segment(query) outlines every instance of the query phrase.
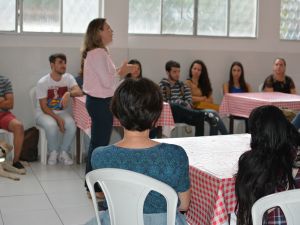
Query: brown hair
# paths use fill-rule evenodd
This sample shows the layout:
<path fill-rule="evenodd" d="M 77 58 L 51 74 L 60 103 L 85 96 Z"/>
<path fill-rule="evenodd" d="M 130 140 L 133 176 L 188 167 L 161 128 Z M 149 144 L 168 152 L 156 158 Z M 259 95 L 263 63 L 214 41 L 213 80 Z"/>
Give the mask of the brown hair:
<path fill-rule="evenodd" d="M 96 18 L 91 21 L 88 26 L 85 34 L 83 46 L 82 51 L 82 60 L 86 58 L 87 52 L 96 48 L 102 48 L 106 49 L 100 37 L 99 36 L 99 31 L 102 30 L 106 21 L 106 19 L 104 18 Z"/>

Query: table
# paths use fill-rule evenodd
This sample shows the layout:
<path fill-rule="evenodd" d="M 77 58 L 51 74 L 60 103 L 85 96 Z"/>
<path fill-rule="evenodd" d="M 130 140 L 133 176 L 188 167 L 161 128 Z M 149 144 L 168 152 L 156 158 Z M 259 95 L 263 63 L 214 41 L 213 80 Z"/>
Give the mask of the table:
<path fill-rule="evenodd" d="M 228 93 L 224 95 L 222 102 L 220 106 L 219 113 L 221 115 L 233 115 L 248 118 L 252 110 L 257 107 L 264 105 L 273 105 L 279 107 L 283 107 L 295 110 L 300 110 L 300 95 L 280 93 L 281 92 L 254 92 L 252 93 Z"/>
<path fill-rule="evenodd" d="M 251 93 L 229 93 L 225 94 L 221 103 L 219 110 L 219 114 L 222 116 L 230 116 L 230 131 L 232 134 L 233 126 L 233 116 L 243 117 L 244 118 L 248 118 L 252 110 L 257 107 L 264 105 L 273 105 L 278 107 L 282 107 L 294 110 L 300 110 L 300 95 L 282 93 L 278 92 L 255 92 Z"/>
<path fill-rule="evenodd" d="M 84 131 L 86 134 L 90 135 L 91 121 L 90 117 L 86 109 L 85 103 L 86 101 L 86 96 L 83 96 L 79 97 L 74 97 L 72 103 L 73 113 L 73 117 L 75 121 L 75 123 L 77 127 L 76 138 L 76 162 L 79 163 L 80 161 L 80 130 Z M 157 122 L 156 126 L 169 127 L 172 129 L 167 129 L 167 132 L 171 132 L 171 131 L 175 126 L 175 125 L 170 105 L 169 104 L 164 102 L 163 106 L 163 110 L 160 117 Z M 118 119 L 114 117 L 113 122 L 113 126 L 121 126 L 121 125 Z"/>
<path fill-rule="evenodd" d="M 226 135 L 182 138 L 162 139 L 156 139 L 156 141 L 161 142 L 180 145 L 185 149 L 189 159 L 190 168 L 189 175 L 190 173 L 192 196 L 190 206 L 187 215 L 188 222 L 193 225 L 195 224 L 204 225 L 215 225 L 226 224 L 228 221 L 228 214 L 233 213 L 236 205 L 235 188 L 235 180 L 233 176 L 237 171 L 237 163 L 239 158 L 242 153 L 250 149 L 250 134 L 236 134 L 234 135 Z"/>

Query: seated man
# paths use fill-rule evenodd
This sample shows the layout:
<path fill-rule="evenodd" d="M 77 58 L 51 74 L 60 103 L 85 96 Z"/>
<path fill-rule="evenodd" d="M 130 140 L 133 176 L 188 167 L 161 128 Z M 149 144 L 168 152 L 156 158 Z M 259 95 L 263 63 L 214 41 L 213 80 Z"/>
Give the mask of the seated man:
<path fill-rule="evenodd" d="M 24 136 L 24 131 L 23 124 L 19 121 L 16 118 L 10 111 L 13 107 L 14 103 L 14 99 L 12 86 L 10 80 L 4 76 L 0 76 L 0 128 L 3 129 L 7 130 L 13 133 L 14 138 L 13 142 L 14 148 L 14 153 L 13 166 L 19 169 L 24 169 L 23 165 L 19 162 L 19 159 L 21 152 Z"/>
<path fill-rule="evenodd" d="M 48 164 L 51 165 L 55 165 L 58 160 L 65 165 L 69 165 L 73 164 L 73 160 L 69 156 L 71 145 L 75 135 L 76 129 L 75 123 L 71 115 L 66 110 L 68 103 L 70 97 L 81 96 L 82 92 L 78 86 L 74 78 L 71 74 L 65 73 L 66 69 L 66 56 L 63 54 L 54 54 L 49 57 L 51 72 L 40 79 L 37 84 L 36 95 L 39 102 L 37 109 L 36 120 L 37 124 L 43 127 L 46 132 L 49 153 Z M 61 138 L 62 142 L 60 143 Z"/>
<path fill-rule="evenodd" d="M 268 92 L 280 92 L 285 93 L 296 94 L 296 90 L 295 85 L 293 81 L 290 77 L 285 74 L 286 68 L 286 61 L 282 58 L 278 58 L 274 61 L 273 68 L 273 74 L 269 75 L 265 80 L 263 86 L 263 91 Z"/>
<path fill-rule="evenodd" d="M 204 123 L 205 119 L 209 124 L 211 130 L 210 135 L 217 135 L 219 129 L 222 134 L 228 134 L 228 132 L 218 115 L 211 112 L 205 112 L 204 110 L 200 110 L 192 109 L 192 98 L 190 89 L 181 81 L 179 80 L 180 72 L 180 63 L 173 61 L 168 61 L 165 68 L 168 78 L 163 78 L 160 83 L 160 87 L 163 97 L 163 101 L 170 103 L 171 108 L 175 123 L 185 123 L 190 125 L 195 126 L 195 136 L 204 136 Z"/>

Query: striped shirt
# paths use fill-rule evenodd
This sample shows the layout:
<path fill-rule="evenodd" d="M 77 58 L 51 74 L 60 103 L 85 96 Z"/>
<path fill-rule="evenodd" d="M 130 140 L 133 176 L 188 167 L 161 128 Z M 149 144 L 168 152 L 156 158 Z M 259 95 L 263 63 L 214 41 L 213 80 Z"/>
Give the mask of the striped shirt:
<path fill-rule="evenodd" d="M 6 94 L 12 94 L 13 92 L 12 85 L 10 81 L 7 77 L 3 76 L 0 75 L 0 97 L 5 97 Z M 0 109 L 0 112 L 5 112 L 10 111 L 5 109 Z"/>
<path fill-rule="evenodd" d="M 3 76 L 0 75 L 0 97 L 4 97 L 6 94 L 13 93 L 12 85 L 10 81 L 7 77 Z"/>
<path fill-rule="evenodd" d="M 192 98 L 190 88 L 185 85 L 182 81 L 176 81 L 175 84 L 171 84 L 167 78 L 163 78 L 160 82 L 159 84 L 163 97 L 164 102 L 179 104 L 189 108 L 191 108 L 192 104 Z"/>

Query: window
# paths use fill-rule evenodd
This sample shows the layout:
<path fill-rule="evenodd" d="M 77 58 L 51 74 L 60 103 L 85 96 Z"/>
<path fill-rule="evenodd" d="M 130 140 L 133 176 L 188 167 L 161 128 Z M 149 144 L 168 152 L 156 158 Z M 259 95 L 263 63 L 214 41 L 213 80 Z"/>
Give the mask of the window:
<path fill-rule="evenodd" d="M 257 0 L 171 0 L 154 0 L 150 1 L 142 0 L 129 0 L 129 33 L 150 34 L 171 34 L 190 35 L 213 36 L 246 37 L 256 37 L 257 10 Z"/>
<path fill-rule="evenodd" d="M 0 0 L 0 12 L 1 10 L 0 17 L 0 30 L 5 31 L 14 31 L 16 28 L 16 1 L 14 0 Z"/>
<path fill-rule="evenodd" d="M 280 37 L 281 39 L 290 40 L 300 40 L 300 4 L 299 0 L 281 0 L 281 11 L 280 15 L 281 19 L 280 24 Z"/>
<path fill-rule="evenodd" d="M 93 18 L 99 17 L 101 4 L 101 0 L 0 0 L 0 9 L 2 13 L 0 15 L 0 31 L 23 32 L 42 32 L 65 33 L 85 33 L 88 24 Z"/>

